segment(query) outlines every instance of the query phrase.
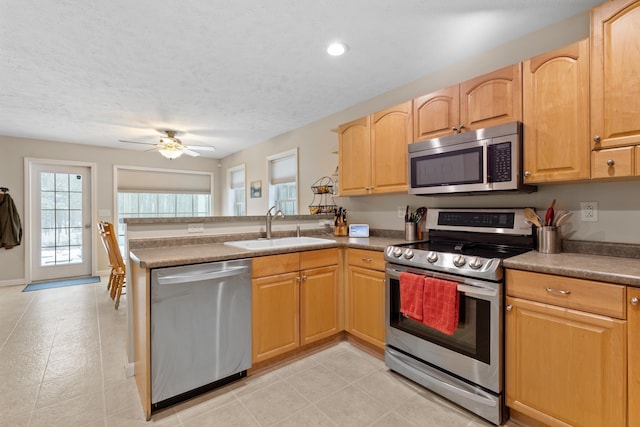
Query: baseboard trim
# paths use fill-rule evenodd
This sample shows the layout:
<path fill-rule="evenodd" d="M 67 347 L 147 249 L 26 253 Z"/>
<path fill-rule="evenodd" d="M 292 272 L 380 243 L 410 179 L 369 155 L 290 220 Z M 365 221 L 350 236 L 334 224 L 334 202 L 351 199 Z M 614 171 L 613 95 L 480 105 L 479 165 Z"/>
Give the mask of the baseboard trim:
<path fill-rule="evenodd" d="M 10 286 L 25 285 L 25 280 L 23 279 L 14 279 L 10 280 L 4 280 L 0 281 L 0 287 Z"/>

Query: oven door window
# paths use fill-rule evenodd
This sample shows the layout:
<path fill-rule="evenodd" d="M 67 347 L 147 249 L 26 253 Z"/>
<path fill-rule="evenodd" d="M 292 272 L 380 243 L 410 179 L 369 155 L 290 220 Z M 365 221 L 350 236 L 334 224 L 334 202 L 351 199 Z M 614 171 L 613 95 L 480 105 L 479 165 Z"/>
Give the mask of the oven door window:
<path fill-rule="evenodd" d="M 432 154 L 413 158 L 411 160 L 411 182 L 412 188 L 440 186 L 447 185 L 483 183 L 484 179 L 483 174 L 483 146 L 436 154 Z"/>
<path fill-rule="evenodd" d="M 490 340 L 491 326 L 490 313 L 491 303 L 485 300 L 469 297 L 460 292 L 459 319 L 458 329 L 451 336 L 440 332 L 415 320 L 403 316 L 400 312 L 399 280 L 391 278 L 390 283 L 390 326 L 461 354 L 468 356 L 485 363 L 490 364 Z"/>

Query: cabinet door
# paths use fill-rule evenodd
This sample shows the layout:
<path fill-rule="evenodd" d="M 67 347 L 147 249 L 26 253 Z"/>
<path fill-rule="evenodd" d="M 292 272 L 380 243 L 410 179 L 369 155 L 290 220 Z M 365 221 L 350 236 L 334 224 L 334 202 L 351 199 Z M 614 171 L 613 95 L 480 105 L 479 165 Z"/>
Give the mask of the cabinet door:
<path fill-rule="evenodd" d="M 602 426 L 626 426 L 626 322 L 606 317 L 511 297 L 507 297 L 506 336 L 506 398 L 508 406 L 547 425 Z"/>
<path fill-rule="evenodd" d="M 640 26 L 640 2 L 628 0 L 614 0 L 603 3 L 592 10 L 591 35 L 592 44 L 591 71 L 591 123 L 594 149 L 636 144 L 640 143 L 640 79 L 638 72 L 640 65 L 640 38 L 637 33 Z"/>
<path fill-rule="evenodd" d="M 476 78 L 460 84 L 460 125 L 470 129 L 478 129 L 516 121 L 522 121 L 522 89 L 521 64 L 516 64 Z"/>
<path fill-rule="evenodd" d="M 459 84 L 451 87 L 439 90 L 413 100 L 414 141 L 425 140 L 450 135 L 456 133 L 460 124 L 459 109 Z"/>
<path fill-rule="evenodd" d="M 589 120 L 589 43 L 587 39 L 564 48 L 532 58 L 523 63 L 523 101 L 525 182 L 532 183 L 585 180 L 590 178 L 590 156 L 591 150 Z"/>
<path fill-rule="evenodd" d="M 300 300 L 300 316 L 301 340 L 303 345 L 331 336 L 338 332 L 338 270 L 337 265 L 324 267 L 301 271 Z"/>
<path fill-rule="evenodd" d="M 635 164 L 634 166 L 635 176 L 640 176 L 640 146 L 636 146 L 634 152 L 635 150 Z"/>
<path fill-rule="evenodd" d="M 371 122 L 371 153 L 372 159 L 371 170 L 372 182 L 372 193 L 407 192 L 408 170 L 407 166 L 408 158 L 408 144 L 412 142 L 413 137 L 412 120 L 412 102 L 410 101 L 373 114 Z"/>
<path fill-rule="evenodd" d="M 348 331 L 355 336 L 380 348 L 384 348 L 385 340 L 384 309 L 384 289 L 385 273 L 353 266 L 349 266 L 348 271 Z"/>
<path fill-rule="evenodd" d="M 371 167 L 370 135 L 369 116 L 340 126 L 338 131 L 339 135 L 339 193 L 344 196 L 365 194 L 370 190 L 371 182 Z"/>
<path fill-rule="evenodd" d="M 628 406 L 628 426 L 640 426 L 640 301 L 640 289 L 636 288 L 628 287 L 628 299 L 630 303 L 628 307 Z"/>
<path fill-rule="evenodd" d="M 299 274 L 297 272 L 252 279 L 252 359 L 254 363 L 259 362 L 295 349 L 299 347 Z"/>

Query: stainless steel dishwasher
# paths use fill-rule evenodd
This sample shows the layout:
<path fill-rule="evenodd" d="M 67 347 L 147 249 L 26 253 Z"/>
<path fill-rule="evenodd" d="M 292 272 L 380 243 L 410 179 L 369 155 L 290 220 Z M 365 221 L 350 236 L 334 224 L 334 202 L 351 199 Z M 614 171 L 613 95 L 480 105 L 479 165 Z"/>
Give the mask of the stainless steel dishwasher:
<path fill-rule="evenodd" d="M 216 387 L 246 376 L 246 370 L 251 367 L 251 259 L 243 259 L 210 263 L 151 269 L 151 396 L 152 410 L 163 408 Z"/>

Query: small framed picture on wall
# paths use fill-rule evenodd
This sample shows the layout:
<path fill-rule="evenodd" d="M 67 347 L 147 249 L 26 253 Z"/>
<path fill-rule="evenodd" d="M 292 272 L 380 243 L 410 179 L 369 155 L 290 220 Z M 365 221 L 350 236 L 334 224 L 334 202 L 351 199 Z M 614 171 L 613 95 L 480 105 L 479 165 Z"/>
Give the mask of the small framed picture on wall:
<path fill-rule="evenodd" d="M 261 198 L 262 196 L 262 183 L 261 179 L 256 181 L 252 181 L 250 184 L 250 197 L 253 198 Z"/>

